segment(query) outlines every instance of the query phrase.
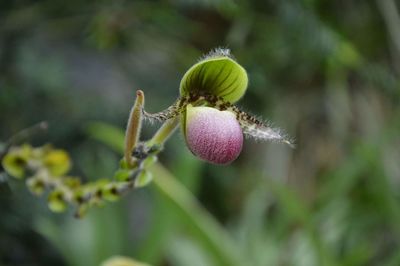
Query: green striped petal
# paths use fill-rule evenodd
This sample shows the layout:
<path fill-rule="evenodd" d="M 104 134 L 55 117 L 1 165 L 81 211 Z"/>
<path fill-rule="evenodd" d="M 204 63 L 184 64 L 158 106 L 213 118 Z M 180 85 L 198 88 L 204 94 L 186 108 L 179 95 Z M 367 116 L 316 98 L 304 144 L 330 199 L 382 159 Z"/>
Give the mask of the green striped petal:
<path fill-rule="evenodd" d="M 180 92 L 181 96 L 186 96 L 191 93 L 196 93 L 196 92 L 214 95 L 221 97 L 226 101 L 233 103 L 239 100 L 244 94 L 247 88 L 248 82 L 248 78 L 245 69 L 229 56 L 229 50 L 217 49 L 209 55 L 193 66 L 186 72 L 181 81 L 180 86 Z"/>

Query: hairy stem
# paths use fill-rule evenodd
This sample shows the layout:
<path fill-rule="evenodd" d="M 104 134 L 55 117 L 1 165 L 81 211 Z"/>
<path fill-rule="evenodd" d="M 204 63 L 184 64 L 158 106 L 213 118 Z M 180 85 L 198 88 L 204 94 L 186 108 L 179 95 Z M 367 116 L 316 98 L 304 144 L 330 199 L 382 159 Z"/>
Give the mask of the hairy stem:
<path fill-rule="evenodd" d="M 179 122 L 179 117 L 174 117 L 174 118 L 167 120 L 155 134 L 146 144 L 149 147 L 156 145 L 163 145 L 164 142 L 174 133 L 178 126 Z"/>
<path fill-rule="evenodd" d="M 143 112 L 142 111 L 144 104 L 144 95 L 143 91 L 139 90 L 136 93 L 136 100 L 131 110 L 126 130 L 125 139 L 125 145 L 124 156 L 125 160 L 129 166 L 133 166 L 133 161 L 131 155 L 132 152 L 138 142 L 141 129 L 142 120 L 142 116 Z"/>
<path fill-rule="evenodd" d="M 154 121 L 155 120 L 162 122 L 162 121 L 166 121 L 173 118 L 177 117 L 180 113 L 182 108 L 186 103 L 186 99 L 182 98 L 180 98 L 177 100 L 170 106 L 166 109 L 162 111 L 155 113 L 149 113 L 144 110 L 143 109 L 143 113 L 145 116 L 147 118 Z"/>

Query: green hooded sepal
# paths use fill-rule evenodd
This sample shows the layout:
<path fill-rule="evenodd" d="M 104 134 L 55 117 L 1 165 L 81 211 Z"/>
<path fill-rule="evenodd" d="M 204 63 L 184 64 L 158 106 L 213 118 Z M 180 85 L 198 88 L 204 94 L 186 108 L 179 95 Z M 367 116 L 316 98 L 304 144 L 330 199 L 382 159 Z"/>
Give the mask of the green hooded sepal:
<path fill-rule="evenodd" d="M 245 69 L 229 56 L 229 50 L 218 49 L 190 68 L 183 77 L 180 84 L 180 92 L 181 96 L 186 96 L 191 93 L 199 92 L 199 93 L 215 95 L 222 98 L 226 101 L 232 103 L 237 102 L 244 94 L 247 88 L 248 82 L 248 78 Z"/>

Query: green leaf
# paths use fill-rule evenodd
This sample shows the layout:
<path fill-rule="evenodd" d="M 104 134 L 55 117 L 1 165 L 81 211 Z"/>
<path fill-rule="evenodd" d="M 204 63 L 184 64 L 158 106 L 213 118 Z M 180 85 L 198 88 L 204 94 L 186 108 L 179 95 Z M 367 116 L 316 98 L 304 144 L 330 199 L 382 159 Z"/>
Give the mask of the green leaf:
<path fill-rule="evenodd" d="M 145 170 L 143 170 L 138 176 L 135 181 L 135 188 L 139 188 L 143 187 L 147 185 L 152 181 L 153 177 L 151 173 Z"/>
<path fill-rule="evenodd" d="M 154 186 L 163 197 L 165 201 L 168 205 L 169 211 L 174 212 L 177 216 L 180 222 L 184 224 L 191 234 L 205 250 L 211 254 L 218 265 L 228 265 L 232 266 L 241 265 L 247 265 L 246 261 L 240 249 L 237 247 L 235 242 L 223 228 L 199 203 L 193 195 L 184 187 L 161 165 L 156 163 L 150 168 L 155 177 L 153 181 Z"/>
<path fill-rule="evenodd" d="M 221 97 L 227 101 L 233 103 L 239 100 L 244 94 L 247 88 L 248 82 L 248 78 L 245 69 L 241 66 L 229 56 L 229 50 L 218 49 L 193 66 L 186 72 L 181 81 L 180 86 L 180 92 L 183 97 L 194 92 L 205 93 Z"/>
<path fill-rule="evenodd" d="M 124 150 L 124 142 L 125 134 L 123 130 L 112 125 L 106 123 L 98 122 L 93 122 L 88 124 L 86 128 L 86 132 L 92 137 L 102 142 L 110 147 L 116 151 L 119 152 Z"/>

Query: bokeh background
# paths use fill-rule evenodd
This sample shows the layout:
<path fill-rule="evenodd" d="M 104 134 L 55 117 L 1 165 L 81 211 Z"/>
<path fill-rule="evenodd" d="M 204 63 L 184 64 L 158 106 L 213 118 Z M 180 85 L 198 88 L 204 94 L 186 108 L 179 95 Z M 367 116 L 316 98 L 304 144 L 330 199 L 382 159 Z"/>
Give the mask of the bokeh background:
<path fill-rule="evenodd" d="M 160 160 L 178 181 L 190 190 L 209 213 L 223 228 L 250 266 L 276 265 L 400 265 L 400 82 L 400 3 L 396 0 L 282 0 L 231 1 L 227 0 L 101 1 L 38 1 L 0 1 L 0 140 L 4 141 L 17 132 L 43 120 L 49 123 L 49 130 L 26 139 L 35 146 L 51 143 L 70 152 L 74 162 L 73 173 L 88 181 L 113 175 L 122 154 L 94 138 L 93 122 L 101 122 L 123 129 L 137 88 L 145 91 L 147 111 L 154 112 L 164 109 L 177 98 L 179 82 L 184 72 L 203 54 L 216 47 L 228 47 L 241 65 L 247 69 L 250 81 L 248 91 L 239 104 L 242 108 L 271 121 L 295 139 L 297 148 L 292 149 L 284 145 L 246 140 L 241 156 L 230 166 L 215 166 L 199 161 L 187 149 L 179 131 L 167 144 Z M 3 174 L 0 181 L 0 266 L 68 265 L 93 266 L 114 255 L 125 255 L 154 265 L 195 266 L 221 265 L 216 256 L 172 206 L 151 186 L 133 191 L 119 201 L 93 210 L 82 220 L 74 219 L 72 212 L 53 214 L 47 208 L 45 198 L 32 197 L 23 182 L 14 180 Z M 151 137 L 158 125 L 145 125 L 143 139 Z M 116 136 L 106 134 L 110 141 L 119 141 Z"/>

